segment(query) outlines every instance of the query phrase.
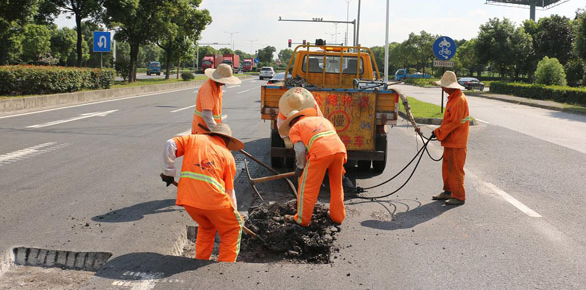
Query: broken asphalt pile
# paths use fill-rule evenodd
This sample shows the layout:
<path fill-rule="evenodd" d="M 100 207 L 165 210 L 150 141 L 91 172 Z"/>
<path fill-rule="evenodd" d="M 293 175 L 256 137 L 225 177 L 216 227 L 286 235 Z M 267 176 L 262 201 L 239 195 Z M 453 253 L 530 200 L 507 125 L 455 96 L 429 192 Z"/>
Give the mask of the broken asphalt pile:
<path fill-rule="evenodd" d="M 332 222 L 327 213 L 329 208 L 321 204 L 316 204 L 311 222 L 308 227 L 303 227 L 297 224 L 284 221 L 284 215 L 294 215 L 296 211 L 296 199 L 286 203 L 268 202 L 263 203 L 256 207 L 249 209 L 249 218 L 244 224 L 267 242 L 264 246 L 262 242 L 247 235 L 242 235 L 241 253 L 249 257 L 256 256 L 258 262 L 272 255 L 274 260 L 289 260 L 293 262 L 325 264 L 329 262 L 331 252 L 337 250 L 332 247 L 335 239 L 335 234 L 340 231 L 340 226 Z M 244 260 L 253 260 L 247 258 Z"/>

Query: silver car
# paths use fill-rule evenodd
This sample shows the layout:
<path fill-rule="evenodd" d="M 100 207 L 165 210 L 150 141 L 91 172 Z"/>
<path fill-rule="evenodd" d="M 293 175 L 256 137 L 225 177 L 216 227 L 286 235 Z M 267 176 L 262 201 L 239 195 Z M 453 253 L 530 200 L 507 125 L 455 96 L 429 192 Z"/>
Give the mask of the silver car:
<path fill-rule="evenodd" d="M 265 78 L 271 78 L 275 75 L 275 71 L 274 71 L 273 67 L 262 67 L 259 74 L 259 79 L 261 80 Z"/>

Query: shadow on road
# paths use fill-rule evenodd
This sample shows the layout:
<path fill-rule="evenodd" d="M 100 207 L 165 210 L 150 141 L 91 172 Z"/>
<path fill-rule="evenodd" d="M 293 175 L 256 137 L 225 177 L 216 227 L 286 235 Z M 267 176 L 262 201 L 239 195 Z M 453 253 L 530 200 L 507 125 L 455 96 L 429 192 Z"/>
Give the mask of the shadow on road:
<path fill-rule="evenodd" d="M 102 269 L 96 273 L 96 276 L 109 279 L 123 281 L 140 282 L 140 280 L 147 280 L 167 278 L 183 272 L 196 270 L 200 268 L 218 262 L 202 260 L 197 260 L 190 258 L 166 255 L 149 252 L 140 252 L 136 253 L 131 253 L 119 256 L 107 262 Z"/>
<path fill-rule="evenodd" d="M 92 220 L 96 222 L 109 222 L 113 223 L 124 222 L 136 221 L 142 219 L 145 215 L 176 211 L 180 208 L 175 209 L 175 199 L 165 199 L 163 200 L 155 200 L 137 204 L 127 207 L 111 211 L 105 214 L 93 217 L 92 216 Z"/>
<path fill-rule="evenodd" d="M 428 203 L 423 205 L 418 201 L 410 201 L 418 204 L 416 207 L 411 209 L 407 202 L 397 201 L 375 201 L 386 210 L 391 219 L 387 220 L 383 217 L 376 217 L 376 219 L 362 221 L 360 225 L 371 228 L 383 230 L 393 230 L 411 228 L 435 218 L 454 207 L 445 206 L 443 201 L 437 201 Z M 406 211 L 397 213 L 397 205 L 407 207 Z"/>

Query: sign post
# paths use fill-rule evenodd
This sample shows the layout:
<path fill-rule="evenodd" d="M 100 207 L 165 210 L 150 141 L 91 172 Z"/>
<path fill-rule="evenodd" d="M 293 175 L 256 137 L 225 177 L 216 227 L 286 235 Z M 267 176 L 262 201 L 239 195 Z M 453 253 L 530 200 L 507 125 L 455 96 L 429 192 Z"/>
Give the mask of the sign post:
<path fill-rule="evenodd" d="M 434 67 L 442 67 L 442 76 L 445 71 L 445 67 L 454 67 L 454 61 L 449 61 L 456 53 L 456 44 L 452 38 L 445 36 L 441 36 L 435 40 L 433 46 L 433 50 L 434 54 L 438 59 L 433 62 Z M 441 107 L 441 113 L 443 113 L 444 95 L 443 89 L 442 88 Z"/>
<path fill-rule="evenodd" d="M 102 61 L 102 53 L 105 52 L 110 52 L 111 50 L 111 34 L 110 32 L 98 31 L 94 31 L 93 34 L 93 51 L 95 52 L 99 52 L 100 54 L 100 68 L 102 69 L 103 64 Z"/>

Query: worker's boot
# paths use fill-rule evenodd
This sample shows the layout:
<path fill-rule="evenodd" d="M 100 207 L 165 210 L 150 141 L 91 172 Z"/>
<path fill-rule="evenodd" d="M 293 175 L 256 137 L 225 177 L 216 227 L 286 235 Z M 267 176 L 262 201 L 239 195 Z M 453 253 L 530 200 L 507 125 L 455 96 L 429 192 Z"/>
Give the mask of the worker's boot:
<path fill-rule="evenodd" d="M 286 215 L 288 214 L 284 215 L 284 221 L 286 222 L 293 223 L 297 223 L 294 217 L 294 215 Z"/>
<path fill-rule="evenodd" d="M 441 193 L 432 197 L 432 200 L 447 200 L 452 198 L 451 192 L 447 191 L 445 191 Z"/>
<path fill-rule="evenodd" d="M 447 205 L 461 205 L 465 204 L 465 201 L 463 200 L 457 199 L 455 198 L 451 198 L 445 201 L 446 206 Z"/>

